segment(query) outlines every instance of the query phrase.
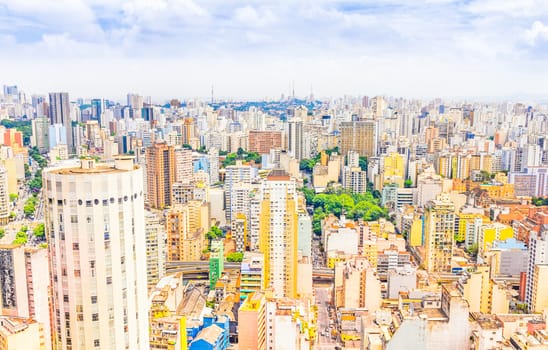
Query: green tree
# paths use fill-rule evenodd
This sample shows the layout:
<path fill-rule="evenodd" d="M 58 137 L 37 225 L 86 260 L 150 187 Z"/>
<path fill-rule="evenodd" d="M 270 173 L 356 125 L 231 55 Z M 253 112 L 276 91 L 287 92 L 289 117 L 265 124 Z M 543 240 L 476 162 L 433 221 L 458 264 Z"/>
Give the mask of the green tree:
<path fill-rule="evenodd" d="M 212 226 L 208 232 L 206 233 L 206 237 L 209 241 L 210 245 L 212 240 L 223 237 L 223 232 L 216 226 Z"/>
<path fill-rule="evenodd" d="M 10 193 L 12 194 L 9 194 L 9 199 L 12 203 L 14 201 L 18 198 L 18 194 L 14 193 Z"/>
<path fill-rule="evenodd" d="M 41 238 L 45 236 L 45 227 L 44 223 L 40 223 L 34 228 L 33 232 L 34 236 Z"/>
<path fill-rule="evenodd" d="M 5 235 L 5 229 L 1 228 L 0 229 L 0 239 L 2 239 Z"/>
<path fill-rule="evenodd" d="M 21 231 L 16 234 L 16 236 L 15 240 L 11 243 L 16 244 L 26 244 L 28 241 L 28 237 L 26 233 Z"/>
<path fill-rule="evenodd" d="M 477 243 L 473 243 L 468 249 L 467 247 L 467 252 L 471 255 L 475 257 L 477 256 L 478 252 L 478 245 Z"/>
<path fill-rule="evenodd" d="M 413 183 L 411 179 L 409 178 L 405 180 L 404 183 L 404 187 L 407 188 L 411 188 L 413 185 Z"/>
<path fill-rule="evenodd" d="M 368 170 L 368 161 L 367 157 L 363 156 L 360 156 L 359 159 L 359 168 L 360 166 L 361 170 L 366 171 Z"/>
<path fill-rule="evenodd" d="M 229 254 L 228 254 L 226 258 L 227 261 L 230 262 L 241 262 L 243 259 L 243 253 L 241 252 L 233 252 Z"/>

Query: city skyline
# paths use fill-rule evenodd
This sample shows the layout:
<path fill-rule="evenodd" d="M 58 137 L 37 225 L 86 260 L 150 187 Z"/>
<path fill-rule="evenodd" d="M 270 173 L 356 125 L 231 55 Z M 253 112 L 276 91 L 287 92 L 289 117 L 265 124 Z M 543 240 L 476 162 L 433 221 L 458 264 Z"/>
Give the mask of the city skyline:
<path fill-rule="evenodd" d="M 533 0 L 517 3 L 510 1 L 363 1 L 265 2 L 225 3 L 182 1 L 76 1 L 44 5 L 35 1 L 2 1 L 0 5 L 0 41 L 4 52 L 0 62 L 4 66 L 3 83 L 24 86 L 27 93 L 69 91 L 73 97 L 113 97 L 122 100 L 127 92 L 134 91 L 161 100 L 173 97 L 210 98 L 212 87 L 217 98 L 253 99 L 278 98 L 281 93 L 307 97 L 312 91 L 316 97 L 339 96 L 350 94 L 408 96 L 412 98 L 444 97 L 449 98 L 501 99 L 524 98 L 543 100 L 541 88 L 548 75 L 542 64 L 548 51 L 548 27 L 544 20 L 548 14 L 548 4 Z"/>

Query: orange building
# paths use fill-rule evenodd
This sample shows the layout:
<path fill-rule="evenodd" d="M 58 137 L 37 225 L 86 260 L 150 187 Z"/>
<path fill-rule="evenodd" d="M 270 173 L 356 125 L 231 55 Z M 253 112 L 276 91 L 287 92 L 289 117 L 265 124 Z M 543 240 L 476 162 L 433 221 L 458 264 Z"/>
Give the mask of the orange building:
<path fill-rule="evenodd" d="M 18 146 L 19 147 L 23 147 L 23 140 L 22 133 L 18 131 L 15 129 L 5 129 L 4 134 L 3 144 L 7 146 L 14 147 Z"/>

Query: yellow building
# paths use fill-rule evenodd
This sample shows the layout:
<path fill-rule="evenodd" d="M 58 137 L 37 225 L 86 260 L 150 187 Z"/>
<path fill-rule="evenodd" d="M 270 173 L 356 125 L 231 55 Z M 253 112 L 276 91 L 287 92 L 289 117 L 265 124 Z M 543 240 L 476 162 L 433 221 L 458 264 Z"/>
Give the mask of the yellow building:
<path fill-rule="evenodd" d="M 479 230 L 478 239 L 478 247 L 480 254 L 487 250 L 492 244 L 496 240 L 505 240 L 509 238 L 513 238 L 514 236 L 513 227 L 506 225 L 496 222 L 496 223 L 482 225 Z"/>
<path fill-rule="evenodd" d="M 506 183 L 507 184 L 481 184 L 479 189 L 485 190 L 491 198 L 497 198 L 510 199 L 515 198 L 515 191 L 514 184 L 510 184 Z"/>
<path fill-rule="evenodd" d="M 451 272 L 451 264 L 453 249 L 455 215 L 454 210 L 454 205 L 447 194 L 443 193 L 435 200 L 428 203 L 425 214 L 425 259 L 424 261 L 427 272 Z"/>
<path fill-rule="evenodd" d="M 200 224 L 202 220 L 200 216 L 201 212 L 201 206 L 185 205 L 178 205 L 168 211 L 166 223 L 167 245 L 168 261 L 197 261 L 201 259 L 202 252 L 205 247 L 205 236 L 206 232 Z"/>
<path fill-rule="evenodd" d="M 423 245 L 423 222 L 421 218 L 416 216 L 413 220 L 409 234 L 408 240 L 410 245 L 414 247 Z"/>
<path fill-rule="evenodd" d="M 486 265 L 476 266 L 476 271 L 466 272 L 457 283 L 457 287 L 464 299 L 468 302 L 470 312 L 479 312 L 487 314 L 493 314 L 508 313 L 509 309 L 510 298 L 504 285 L 497 283 L 490 279 L 490 266 Z"/>
<path fill-rule="evenodd" d="M 403 187 L 405 178 L 405 166 L 404 159 L 402 155 L 396 152 L 393 152 L 388 155 L 384 157 L 384 166 L 383 177 L 384 177 L 383 184 L 391 183 L 395 183 L 398 187 Z"/>
<path fill-rule="evenodd" d="M 489 218 L 481 214 L 477 213 L 459 213 L 458 215 L 459 221 L 458 230 L 456 238 L 458 242 L 466 242 L 468 247 L 477 242 L 476 233 L 480 226 L 477 227 L 475 226 L 490 222 Z"/>
<path fill-rule="evenodd" d="M 363 256 L 366 257 L 372 267 L 376 268 L 377 267 L 378 259 L 378 250 L 377 243 L 374 241 L 368 240 L 363 242 L 363 247 L 362 245 L 363 252 Z"/>

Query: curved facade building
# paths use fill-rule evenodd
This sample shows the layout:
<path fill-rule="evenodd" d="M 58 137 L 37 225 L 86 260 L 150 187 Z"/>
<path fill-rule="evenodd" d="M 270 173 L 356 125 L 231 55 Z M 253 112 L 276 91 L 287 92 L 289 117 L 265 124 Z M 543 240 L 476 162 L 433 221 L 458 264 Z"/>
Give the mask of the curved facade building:
<path fill-rule="evenodd" d="M 53 342 L 57 349 L 148 349 L 147 281 L 146 266 L 146 248 L 142 169 L 134 165 L 131 157 L 119 157 L 112 166 L 96 164 L 93 160 L 82 160 L 81 167 L 48 169 L 44 173 L 44 196 L 46 228 L 50 254 L 52 290 Z"/>

